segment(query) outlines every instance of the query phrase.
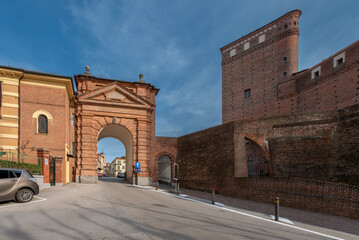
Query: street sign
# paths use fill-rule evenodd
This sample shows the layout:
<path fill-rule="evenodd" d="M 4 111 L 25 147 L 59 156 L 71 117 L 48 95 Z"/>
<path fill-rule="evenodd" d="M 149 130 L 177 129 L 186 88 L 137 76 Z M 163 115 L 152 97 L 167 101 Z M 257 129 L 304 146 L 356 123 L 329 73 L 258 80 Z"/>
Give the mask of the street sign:
<path fill-rule="evenodd" d="M 136 162 L 135 165 L 136 168 L 140 168 L 141 164 L 138 162 Z"/>
<path fill-rule="evenodd" d="M 135 173 L 140 173 L 141 171 L 140 172 L 140 167 L 135 167 Z"/>

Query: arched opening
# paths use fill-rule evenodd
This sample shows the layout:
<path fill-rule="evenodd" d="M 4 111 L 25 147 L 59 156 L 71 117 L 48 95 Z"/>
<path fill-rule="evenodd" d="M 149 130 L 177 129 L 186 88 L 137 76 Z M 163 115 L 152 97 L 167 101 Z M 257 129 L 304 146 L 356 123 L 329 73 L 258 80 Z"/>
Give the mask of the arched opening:
<path fill-rule="evenodd" d="M 126 174 L 125 177 L 128 181 L 132 183 L 133 179 L 132 180 L 133 162 L 133 145 L 132 136 L 128 129 L 120 125 L 116 124 L 109 124 L 99 131 L 97 140 L 99 141 L 105 138 L 113 138 L 117 139 L 123 143 L 125 150 Z"/>
<path fill-rule="evenodd" d="M 246 138 L 246 154 L 248 173 L 248 177 L 263 177 L 268 176 L 269 170 L 269 165 L 265 158 L 265 154 L 262 148 L 255 142 L 251 140 Z"/>
<path fill-rule="evenodd" d="M 171 177 L 172 161 L 169 156 L 165 155 L 161 155 L 158 159 L 158 179 L 159 183 L 170 184 L 171 184 Z"/>
<path fill-rule="evenodd" d="M 124 178 L 126 171 L 126 150 L 124 145 L 121 141 L 116 138 L 106 137 L 98 141 L 97 146 L 97 171 L 99 179 L 102 180 L 104 179 L 101 177 L 113 177 Z"/>

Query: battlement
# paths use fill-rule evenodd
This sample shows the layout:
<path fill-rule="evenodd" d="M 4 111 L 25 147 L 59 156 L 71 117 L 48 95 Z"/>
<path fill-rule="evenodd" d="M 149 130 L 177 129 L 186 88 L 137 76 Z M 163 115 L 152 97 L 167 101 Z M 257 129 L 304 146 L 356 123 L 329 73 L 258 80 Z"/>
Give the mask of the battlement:
<path fill-rule="evenodd" d="M 294 10 L 277 19 L 254 31 L 229 44 L 225 46 L 220 49 L 222 54 L 222 64 L 226 64 L 244 56 L 252 53 L 260 48 L 284 38 L 291 35 L 299 35 L 298 21 L 301 14 L 301 10 Z"/>

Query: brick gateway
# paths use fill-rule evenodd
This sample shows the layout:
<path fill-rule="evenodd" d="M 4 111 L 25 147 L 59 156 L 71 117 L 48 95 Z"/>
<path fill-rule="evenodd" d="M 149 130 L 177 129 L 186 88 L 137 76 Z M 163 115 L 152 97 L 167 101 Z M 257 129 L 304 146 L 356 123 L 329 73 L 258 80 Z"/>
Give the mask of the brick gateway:
<path fill-rule="evenodd" d="M 141 162 L 141 173 L 138 174 L 138 184 L 143 185 L 148 185 L 152 184 L 152 177 L 150 173 L 151 160 L 151 151 L 152 143 L 151 139 L 154 139 L 155 109 L 155 96 L 159 90 L 144 82 L 132 82 L 118 81 L 93 77 L 86 73 L 75 77 L 78 93 L 75 97 L 77 126 L 76 133 L 77 166 L 76 171 L 76 182 L 89 183 L 97 182 L 97 142 L 103 138 L 108 137 L 116 138 L 122 141 L 126 149 L 127 181 L 134 182 L 133 169 L 134 162 Z"/>

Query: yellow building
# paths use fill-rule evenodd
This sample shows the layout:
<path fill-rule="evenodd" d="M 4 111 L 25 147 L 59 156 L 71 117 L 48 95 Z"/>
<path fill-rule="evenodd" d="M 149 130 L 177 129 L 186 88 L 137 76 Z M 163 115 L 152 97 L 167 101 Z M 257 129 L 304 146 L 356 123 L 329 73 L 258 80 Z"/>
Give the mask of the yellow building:
<path fill-rule="evenodd" d="M 116 177 L 121 173 L 125 173 L 126 171 L 126 160 L 125 156 L 121 156 L 123 157 L 118 157 L 113 160 L 111 164 L 111 175 L 115 177 Z"/>
<path fill-rule="evenodd" d="M 106 163 L 106 156 L 103 152 L 99 154 L 97 154 L 98 171 L 99 173 L 100 171 L 103 175 L 104 171 L 104 167 Z"/>
<path fill-rule="evenodd" d="M 24 76 L 22 70 L 14 68 L 8 67 L 0 67 L 0 150 L 18 152 L 19 138 L 19 80 Z"/>

